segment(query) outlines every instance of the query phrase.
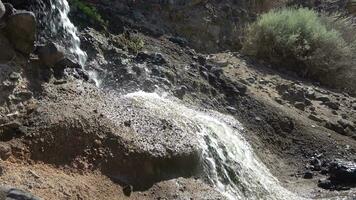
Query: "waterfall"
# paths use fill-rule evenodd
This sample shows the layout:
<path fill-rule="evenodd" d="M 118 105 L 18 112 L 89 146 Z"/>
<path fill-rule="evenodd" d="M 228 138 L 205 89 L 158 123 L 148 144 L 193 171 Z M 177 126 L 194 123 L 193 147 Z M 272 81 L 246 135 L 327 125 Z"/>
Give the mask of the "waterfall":
<path fill-rule="evenodd" d="M 96 86 L 100 86 L 100 82 L 97 77 L 98 76 L 96 71 L 85 69 L 85 65 L 87 60 L 87 54 L 81 49 L 80 44 L 81 44 L 80 39 L 78 35 L 78 31 L 74 24 L 69 19 L 68 15 L 70 11 L 70 7 L 67 0 L 50 0 L 50 11 L 47 11 L 44 22 L 49 26 L 46 27 L 47 31 L 46 31 L 50 39 L 56 41 L 64 46 L 67 50 L 67 55 L 77 61 L 82 67 L 84 69 L 88 72 L 90 78 L 95 82 Z"/>
<path fill-rule="evenodd" d="M 247 141 L 243 138 L 243 127 L 237 120 L 230 116 L 227 116 L 214 111 L 199 111 L 187 107 L 175 100 L 175 101 L 164 98 L 154 93 L 137 92 L 128 94 L 125 97 L 161 116 L 170 118 L 181 127 L 190 128 L 185 124 L 194 124 L 199 130 L 197 133 L 200 139 L 201 148 L 203 149 L 203 157 L 204 179 L 212 185 L 229 199 L 252 199 L 281 200 L 288 199 L 295 200 L 303 198 L 285 189 L 281 184 L 271 173 L 265 165 L 260 161 Z"/>
<path fill-rule="evenodd" d="M 70 55 L 75 57 L 79 64 L 84 67 L 85 63 L 86 63 L 87 57 L 86 53 L 80 48 L 80 38 L 78 37 L 78 33 L 77 29 L 74 25 L 70 20 L 68 16 L 70 9 L 69 5 L 67 0 L 50 0 L 51 7 L 50 10 L 50 16 L 48 16 L 52 19 L 48 21 L 51 32 L 56 39 L 60 39 L 60 41 L 64 43 L 64 46 L 68 48 Z"/>

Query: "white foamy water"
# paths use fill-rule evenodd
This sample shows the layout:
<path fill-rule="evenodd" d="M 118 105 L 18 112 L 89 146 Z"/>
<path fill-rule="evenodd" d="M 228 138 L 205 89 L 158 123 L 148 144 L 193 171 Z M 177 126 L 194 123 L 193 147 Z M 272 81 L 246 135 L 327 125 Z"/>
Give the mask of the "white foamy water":
<path fill-rule="evenodd" d="M 51 26 L 51 31 L 55 34 L 61 33 L 62 32 L 63 39 L 68 41 L 64 42 L 69 42 L 69 46 L 66 48 L 68 48 L 70 53 L 75 56 L 81 66 L 84 66 L 87 59 L 87 55 L 80 47 L 80 38 L 79 38 L 77 33 L 78 33 L 77 29 L 74 25 L 70 20 L 68 16 L 69 12 L 70 12 L 70 8 L 68 3 L 67 0 L 51 0 L 51 13 L 54 13 L 58 16 L 53 18 L 57 20 L 58 21 L 50 22 L 49 23 L 50 28 Z"/>
<path fill-rule="evenodd" d="M 100 87 L 100 81 L 99 81 L 97 72 L 94 70 L 84 69 L 87 59 L 87 54 L 81 49 L 80 44 L 81 44 L 80 39 L 78 35 L 78 31 L 74 24 L 69 19 L 68 15 L 70 11 L 70 7 L 67 0 L 51 0 L 51 11 L 50 13 L 54 16 L 51 16 L 51 21 L 48 22 L 51 30 L 52 34 L 60 37 L 63 43 L 68 50 L 70 55 L 74 56 L 83 69 L 87 70 L 89 77 L 95 82 L 96 86 Z"/>
<path fill-rule="evenodd" d="M 214 111 L 199 111 L 189 108 L 178 102 L 164 98 L 154 93 L 137 92 L 128 94 L 125 97 L 164 117 L 169 117 L 178 124 L 181 124 L 185 127 L 190 127 L 183 125 L 188 123 L 197 126 L 203 152 L 203 160 L 206 180 L 229 199 L 250 199 L 283 200 L 288 199 L 295 200 L 304 199 L 282 187 L 279 181 L 271 174 L 266 166 L 258 159 L 250 145 L 244 138 L 242 134 L 243 128 L 239 122 L 230 116 L 224 115 Z"/>

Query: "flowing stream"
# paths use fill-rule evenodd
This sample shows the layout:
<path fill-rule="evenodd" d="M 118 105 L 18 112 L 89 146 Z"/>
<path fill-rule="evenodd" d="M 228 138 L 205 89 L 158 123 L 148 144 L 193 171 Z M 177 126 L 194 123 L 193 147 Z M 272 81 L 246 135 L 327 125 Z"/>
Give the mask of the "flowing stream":
<path fill-rule="evenodd" d="M 189 108 L 178 102 L 161 97 L 155 93 L 135 92 L 124 96 L 138 103 L 151 111 L 163 116 L 164 117 L 169 117 L 177 123 L 186 128 L 185 124 L 194 124 L 199 130 L 197 133 L 200 139 L 201 148 L 203 149 L 204 174 L 209 183 L 211 184 L 229 199 L 250 199 L 283 200 L 288 198 L 292 200 L 303 199 L 284 188 L 276 178 L 271 174 L 266 166 L 260 161 L 247 141 L 243 138 L 243 128 L 241 124 L 232 117 L 213 111 L 208 110 L 204 111 Z"/>
<path fill-rule="evenodd" d="M 203 160 L 205 179 L 229 199 L 269 199 L 273 200 L 296 199 L 302 199 L 281 186 L 277 179 L 271 174 L 267 168 L 257 157 L 248 143 L 243 136 L 243 129 L 240 123 L 230 116 L 227 116 L 214 111 L 199 111 L 186 107 L 182 103 L 164 98 L 154 93 L 137 92 L 128 94 L 124 97 L 139 102 L 153 112 L 157 112 L 162 115 L 168 116 L 180 124 L 191 123 L 198 127 L 198 134 L 203 152 Z M 67 46 L 71 54 L 75 56 L 79 63 L 84 66 L 87 58 L 86 53 L 80 49 L 80 40 L 77 34 L 77 28 L 69 21 L 68 14 L 70 9 L 67 0 L 51 0 L 51 12 L 55 17 L 52 16 L 52 21 L 49 25 L 53 34 L 61 34 L 61 39 L 70 43 L 65 46 Z"/>

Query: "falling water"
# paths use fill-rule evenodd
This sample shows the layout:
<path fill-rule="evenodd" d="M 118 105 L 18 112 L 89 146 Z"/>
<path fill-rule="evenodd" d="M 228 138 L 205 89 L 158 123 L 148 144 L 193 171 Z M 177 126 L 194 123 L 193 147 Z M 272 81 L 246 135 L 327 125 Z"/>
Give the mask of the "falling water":
<path fill-rule="evenodd" d="M 78 61 L 78 62 L 82 67 L 84 69 L 87 59 L 87 54 L 81 49 L 80 44 L 81 44 L 80 39 L 78 35 L 78 30 L 70 20 L 68 16 L 70 11 L 70 7 L 67 0 L 50 0 L 50 10 L 46 18 L 45 22 L 48 23 L 50 29 L 49 31 L 52 39 L 59 42 L 68 49 L 67 55 L 71 57 Z M 98 80 L 96 71 L 85 69 L 88 72 L 89 76 L 96 84 L 98 86 L 100 85 L 100 81 Z"/>
<path fill-rule="evenodd" d="M 228 116 L 212 111 L 199 111 L 188 108 L 178 102 L 166 99 L 154 93 L 137 92 L 126 95 L 125 98 L 133 101 L 155 113 L 163 117 L 168 117 L 175 121 L 181 127 L 191 127 L 185 124 L 194 124 L 199 130 L 197 133 L 200 138 L 201 147 L 203 150 L 203 162 L 205 173 L 205 177 L 209 183 L 221 192 L 229 199 L 265 199 L 269 200 L 300 199 L 304 199 L 282 187 L 279 181 L 270 173 L 268 169 L 257 157 L 248 143 L 242 135 L 243 131 L 241 124 L 232 117 Z"/>
<path fill-rule="evenodd" d="M 70 55 L 74 56 L 80 65 L 84 66 L 87 59 L 87 55 L 80 47 L 80 39 L 77 33 L 77 29 L 70 20 L 68 16 L 70 9 L 69 5 L 67 0 L 51 0 L 51 13 L 50 11 L 51 17 L 51 21 L 49 21 L 50 31 L 51 29 L 52 34 L 56 36 L 56 38 L 60 38 L 62 42 L 64 42 L 69 51 Z"/>

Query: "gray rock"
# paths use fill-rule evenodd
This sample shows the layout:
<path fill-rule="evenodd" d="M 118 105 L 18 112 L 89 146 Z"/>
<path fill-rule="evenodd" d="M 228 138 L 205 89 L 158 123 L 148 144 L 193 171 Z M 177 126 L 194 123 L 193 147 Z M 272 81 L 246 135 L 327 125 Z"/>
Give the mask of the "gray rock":
<path fill-rule="evenodd" d="M 33 51 L 36 32 L 36 24 L 35 15 L 31 12 L 25 11 L 21 11 L 9 16 L 5 30 L 7 37 L 12 44 L 15 48 L 17 50 L 26 55 L 28 55 Z"/>
<path fill-rule="evenodd" d="M 5 14 L 6 10 L 6 9 L 4 5 L 1 0 L 0 1 L 0 22 L 2 18 Z"/>
<path fill-rule="evenodd" d="M 54 65 L 63 59 L 64 59 L 65 52 L 64 48 L 57 44 L 53 42 L 50 42 L 50 43 L 44 46 L 41 46 L 37 47 L 36 52 L 38 55 L 41 61 L 48 66 L 52 66 Z"/>

